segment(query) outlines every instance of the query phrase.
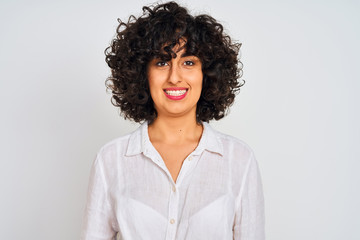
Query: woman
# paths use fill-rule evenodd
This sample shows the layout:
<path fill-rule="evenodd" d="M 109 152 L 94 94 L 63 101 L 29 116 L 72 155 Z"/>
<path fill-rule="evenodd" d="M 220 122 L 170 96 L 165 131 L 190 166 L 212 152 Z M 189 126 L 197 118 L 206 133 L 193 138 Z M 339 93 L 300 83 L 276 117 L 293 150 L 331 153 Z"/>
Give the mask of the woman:
<path fill-rule="evenodd" d="M 112 103 L 119 107 L 125 118 L 143 123 L 138 129 L 130 134 L 111 141 L 101 148 L 93 165 L 90 180 L 82 238 L 87 240 L 104 239 L 143 240 L 147 239 L 156 240 L 164 239 L 189 240 L 221 240 L 225 239 L 258 240 L 264 239 L 264 205 L 261 181 L 256 160 L 250 148 L 243 142 L 235 138 L 213 130 L 208 123 L 212 119 L 218 120 L 223 118 L 229 106 L 233 103 L 235 94 L 240 88 L 241 66 L 237 59 L 240 44 L 232 43 L 230 38 L 223 31 L 222 25 L 208 15 L 190 16 L 186 9 L 174 2 L 170 2 L 152 7 L 143 7 L 144 14 L 140 18 L 131 17 L 127 23 L 121 22 L 117 30 L 117 36 L 106 50 L 106 60 L 113 73 L 107 80 L 107 87 L 113 91 Z"/>

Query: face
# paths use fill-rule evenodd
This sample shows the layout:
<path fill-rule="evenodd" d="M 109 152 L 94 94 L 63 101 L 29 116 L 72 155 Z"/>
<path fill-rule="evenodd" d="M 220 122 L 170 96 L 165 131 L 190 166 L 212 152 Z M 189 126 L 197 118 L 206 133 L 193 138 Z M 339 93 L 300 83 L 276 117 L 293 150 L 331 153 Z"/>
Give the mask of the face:
<path fill-rule="evenodd" d="M 185 56 L 185 48 L 178 52 L 177 53 L 176 46 L 173 50 L 177 54 L 176 58 L 173 58 L 169 61 L 164 61 L 160 59 L 153 59 L 148 66 L 148 78 L 151 95 L 159 117 L 162 116 L 180 117 L 188 114 L 192 114 L 196 117 L 196 106 L 201 94 L 203 76 L 201 62 L 199 58 L 195 56 Z"/>

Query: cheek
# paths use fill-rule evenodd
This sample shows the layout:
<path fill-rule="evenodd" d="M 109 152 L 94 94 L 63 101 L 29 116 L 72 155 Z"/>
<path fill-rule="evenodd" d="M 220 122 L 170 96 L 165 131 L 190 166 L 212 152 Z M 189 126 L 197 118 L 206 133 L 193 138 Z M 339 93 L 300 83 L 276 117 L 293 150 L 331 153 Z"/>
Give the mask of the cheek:
<path fill-rule="evenodd" d="M 158 82 L 156 81 L 153 80 L 155 79 L 149 79 L 148 82 L 149 80 L 149 84 L 150 92 L 157 92 L 155 91 L 159 90 L 160 86 Z"/>
<path fill-rule="evenodd" d="M 159 78 L 154 76 L 148 75 L 148 80 L 150 95 L 153 101 L 156 102 L 161 98 L 162 91 L 162 84 Z"/>
<path fill-rule="evenodd" d="M 197 86 L 195 87 L 200 89 L 201 90 L 202 89 L 203 75 L 201 71 L 194 77 L 193 82 L 194 86 Z"/>
<path fill-rule="evenodd" d="M 163 72 L 155 71 L 156 70 L 152 71 L 150 70 L 147 75 L 149 86 L 151 88 L 157 88 L 161 87 L 164 81 L 164 77 L 162 73 Z"/>
<path fill-rule="evenodd" d="M 154 78 L 154 73 L 153 75 L 150 71 L 147 76 L 149 88 L 151 93 L 152 92 L 152 90 L 153 92 L 156 87 L 156 78 Z"/>
<path fill-rule="evenodd" d="M 148 82 L 149 80 L 149 86 L 150 94 L 152 98 L 153 100 L 155 96 L 155 91 L 156 87 L 154 86 L 154 82 L 149 79 Z"/>

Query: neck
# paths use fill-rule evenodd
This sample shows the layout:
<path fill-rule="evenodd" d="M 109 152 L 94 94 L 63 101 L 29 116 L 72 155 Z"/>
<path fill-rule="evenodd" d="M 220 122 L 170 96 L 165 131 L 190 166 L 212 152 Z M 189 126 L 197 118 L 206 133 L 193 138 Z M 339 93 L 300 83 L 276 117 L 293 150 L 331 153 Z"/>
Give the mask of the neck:
<path fill-rule="evenodd" d="M 189 141 L 199 141 L 202 134 L 202 125 L 196 121 L 196 116 L 192 116 L 174 117 L 166 117 L 158 116 L 154 121 L 148 128 L 149 135 L 151 142 L 163 142 L 171 144 L 181 144 L 185 143 Z"/>

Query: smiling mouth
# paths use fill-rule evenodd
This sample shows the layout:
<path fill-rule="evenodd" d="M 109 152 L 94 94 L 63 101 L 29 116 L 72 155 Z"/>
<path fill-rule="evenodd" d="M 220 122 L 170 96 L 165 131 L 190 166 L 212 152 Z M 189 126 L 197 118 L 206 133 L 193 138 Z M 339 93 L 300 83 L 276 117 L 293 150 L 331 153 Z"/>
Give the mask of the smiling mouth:
<path fill-rule="evenodd" d="M 180 100 L 184 98 L 185 98 L 186 94 L 187 94 L 188 90 L 187 88 L 166 88 L 168 89 L 164 89 L 164 94 L 165 92 L 166 97 L 172 100 Z"/>
<path fill-rule="evenodd" d="M 164 90 L 167 95 L 174 96 L 179 96 L 184 95 L 187 91 L 187 89 L 183 89 L 185 90 Z"/>

